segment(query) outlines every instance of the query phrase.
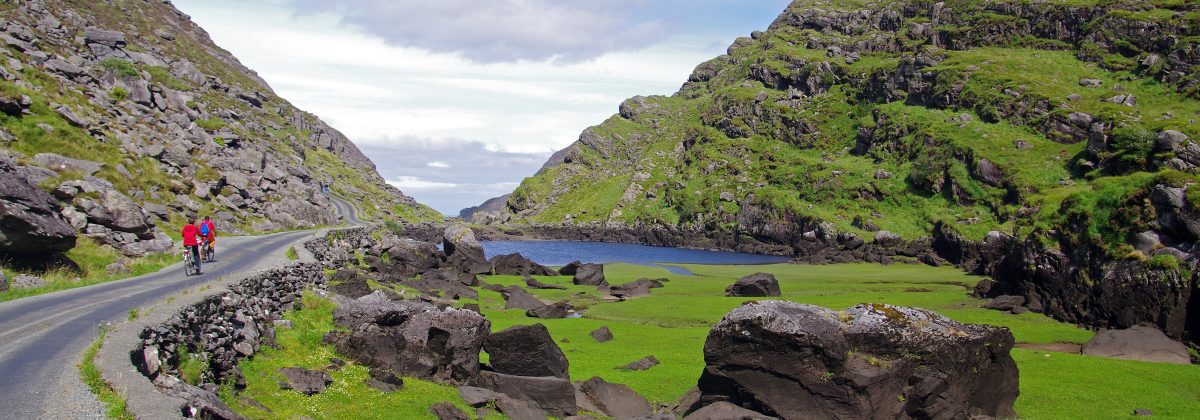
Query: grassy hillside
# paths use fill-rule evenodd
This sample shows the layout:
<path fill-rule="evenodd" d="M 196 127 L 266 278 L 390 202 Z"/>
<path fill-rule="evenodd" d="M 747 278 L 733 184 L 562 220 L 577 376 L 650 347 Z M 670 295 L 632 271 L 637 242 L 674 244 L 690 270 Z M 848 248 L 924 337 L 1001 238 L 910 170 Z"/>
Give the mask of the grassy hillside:
<path fill-rule="evenodd" d="M 1082 215 L 1093 220 L 1093 233 L 1116 246 L 1146 223 L 1111 222 L 1108 216 L 1159 183 L 1183 186 L 1196 181 L 1195 169 L 1170 166 L 1173 153 L 1153 149 L 1156 135 L 1174 129 L 1194 139 L 1200 135 L 1200 107 L 1191 73 L 1171 70 L 1187 63 L 1200 64 L 1194 57 L 1171 61 L 1200 41 L 1200 12 L 1195 3 L 1168 0 L 1151 3 L 1070 0 L 989 2 L 904 0 L 899 2 L 798 0 L 766 31 L 735 41 L 726 54 L 700 65 L 680 91 L 669 97 L 634 98 L 622 104 L 620 114 L 585 132 L 566 152 L 567 159 L 524 181 L 508 202 L 518 221 L 535 224 L 596 223 L 623 225 L 658 224 L 705 230 L 749 230 L 747 225 L 800 220 L 830 222 L 840 231 L 870 237 L 875 230 L 889 230 L 911 240 L 928 234 L 939 221 L 978 241 L 991 230 L 1027 232 L 1060 226 L 1068 216 Z M 1100 126 L 1101 139 L 1089 138 L 1086 125 L 1081 135 L 1062 123 L 1079 112 Z M 1115 103 L 1117 95 L 1132 95 L 1137 103 Z M 1166 38 L 1175 39 L 1170 47 L 1149 45 Z M 1051 30 L 1054 21 L 1062 22 L 1064 31 Z"/>

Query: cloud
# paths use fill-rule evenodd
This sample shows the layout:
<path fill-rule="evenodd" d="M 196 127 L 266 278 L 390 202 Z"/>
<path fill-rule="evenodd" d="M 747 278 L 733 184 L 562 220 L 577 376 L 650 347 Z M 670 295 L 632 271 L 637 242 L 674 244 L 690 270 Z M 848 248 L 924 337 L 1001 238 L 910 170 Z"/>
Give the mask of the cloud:
<path fill-rule="evenodd" d="M 488 199 L 512 192 L 524 178 L 533 174 L 548 159 L 549 153 L 521 153 L 495 150 L 482 142 L 452 138 L 435 138 L 415 136 L 401 136 L 370 140 L 359 144 L 362 151 L 375 162 L 382 176 L 405 193 L 445 214 L 456 215 L 462 208 L 479 204 Z"/>
<path fill-rule="evenodd" d="M 589 60 L 613 51 L 634 50 L 655 44 L 667 37 L 670 25 L 662 18 L 642 19 L 640 11 L 650 2 L 645 0 L 395 0 L 291 0 L 287 3 L 300 15 L 320 14 L 337 16 L 343 24 L 357 27 L 395 46 L 420 48 L 431 51 L 457 53 L 470 60 L 480 62 L 550 61 L 568 63 Z"/>

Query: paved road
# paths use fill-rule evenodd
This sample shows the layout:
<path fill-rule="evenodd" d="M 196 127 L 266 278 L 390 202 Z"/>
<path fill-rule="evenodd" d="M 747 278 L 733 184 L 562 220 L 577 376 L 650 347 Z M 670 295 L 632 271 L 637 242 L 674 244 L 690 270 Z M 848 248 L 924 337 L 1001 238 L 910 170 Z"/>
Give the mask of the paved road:
<path fill-rule="evenodd" d="M 0 419 L 64 419 L 100 417 L 99 405 L 79 380 L 77 365 L 85 348 L 97 338 L 99 324 L 127 319 L 131 308 L 143 307 L 184 290 L 219 278 L 262 268 L 264 262 L 281 257 L 288 245 L 314 233 L 310 230 L 251 237 L 223 237 L 218 242 L 218 261 L 204 265 L 201 276 L 184 277 L 181 264 L 175 264 L 159 272 L 138 277 L 0 303 Z M 351 205 L 334 197 L 333 202 L 345 222 L 354 225 L 360 224 Z"/>

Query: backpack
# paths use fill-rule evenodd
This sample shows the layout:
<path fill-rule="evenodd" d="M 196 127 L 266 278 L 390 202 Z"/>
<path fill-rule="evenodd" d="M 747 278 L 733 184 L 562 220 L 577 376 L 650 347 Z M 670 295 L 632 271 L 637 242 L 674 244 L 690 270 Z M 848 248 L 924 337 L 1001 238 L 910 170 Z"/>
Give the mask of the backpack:
<path fill-rule="evenodd" d="M 200 227 L 200 234 L 203 236 L 208 236 L 210 231 L 209 224 L 207 223 L 202 223 Z"/>

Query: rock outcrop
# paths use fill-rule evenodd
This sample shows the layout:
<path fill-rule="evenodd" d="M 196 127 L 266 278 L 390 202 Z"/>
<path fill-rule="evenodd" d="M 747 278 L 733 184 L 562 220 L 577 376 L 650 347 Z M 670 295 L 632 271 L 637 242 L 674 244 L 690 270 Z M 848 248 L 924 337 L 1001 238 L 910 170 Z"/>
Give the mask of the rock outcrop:
<path fill-rule="evenodd" d="M 483 350 L 489 354 L 489 364 L 495 372 L 520 376 L 551 376 L 569 379 L 568 364 L 566 357 L 556 344 L 544 325 L 539 324 L 512 327 L 492 334 L 484 341 Z"/>
<path fill-rule="evenodd" d="M 1137 326 L 1124 330 L 1101 330 L 1081 349 L 1083 354 L 1092 356 L 1165 363 L 1182 364 L 1191 364 L 1191 358 L 1188 353 L 1187 346 L 1166 336 L 1162 331 L 1156 328 L 1147 326 Z"/>
<path fill-rule="evenodd" d="M 930 311 L 881 305 L 860 305 L 841 312 L 784 301 L 765 301 L 746 304 L 731 311 L 712 329 L 705 345 L 705 368 L 699 381 L 701 407 L 722 401 L 783 419 L 830 418 L 968 418 L 978 416 L 1005 418 L 1014 416 L 1013 405 L 1018 392 L 1017 367 L 1009 354 L 1014 338 L 1006 329 L 957 323 Z"/>
<path fill-rule="evenodd" d="M 51 195 L 26 179 L 19 167 L 11 160 L 0 156 L 0 252 L 26 254 L 63 252 L 75 247 L 76 231 L 62 215 L 60 205 Z"/>
<path fill-rule="evenodd" d="M 759 297 L 781 296 L 781 291 L 777 280 L 772 274 L 766 273 L 754 273 L 741 278 L 725 289 L 726 296 Z"/>

